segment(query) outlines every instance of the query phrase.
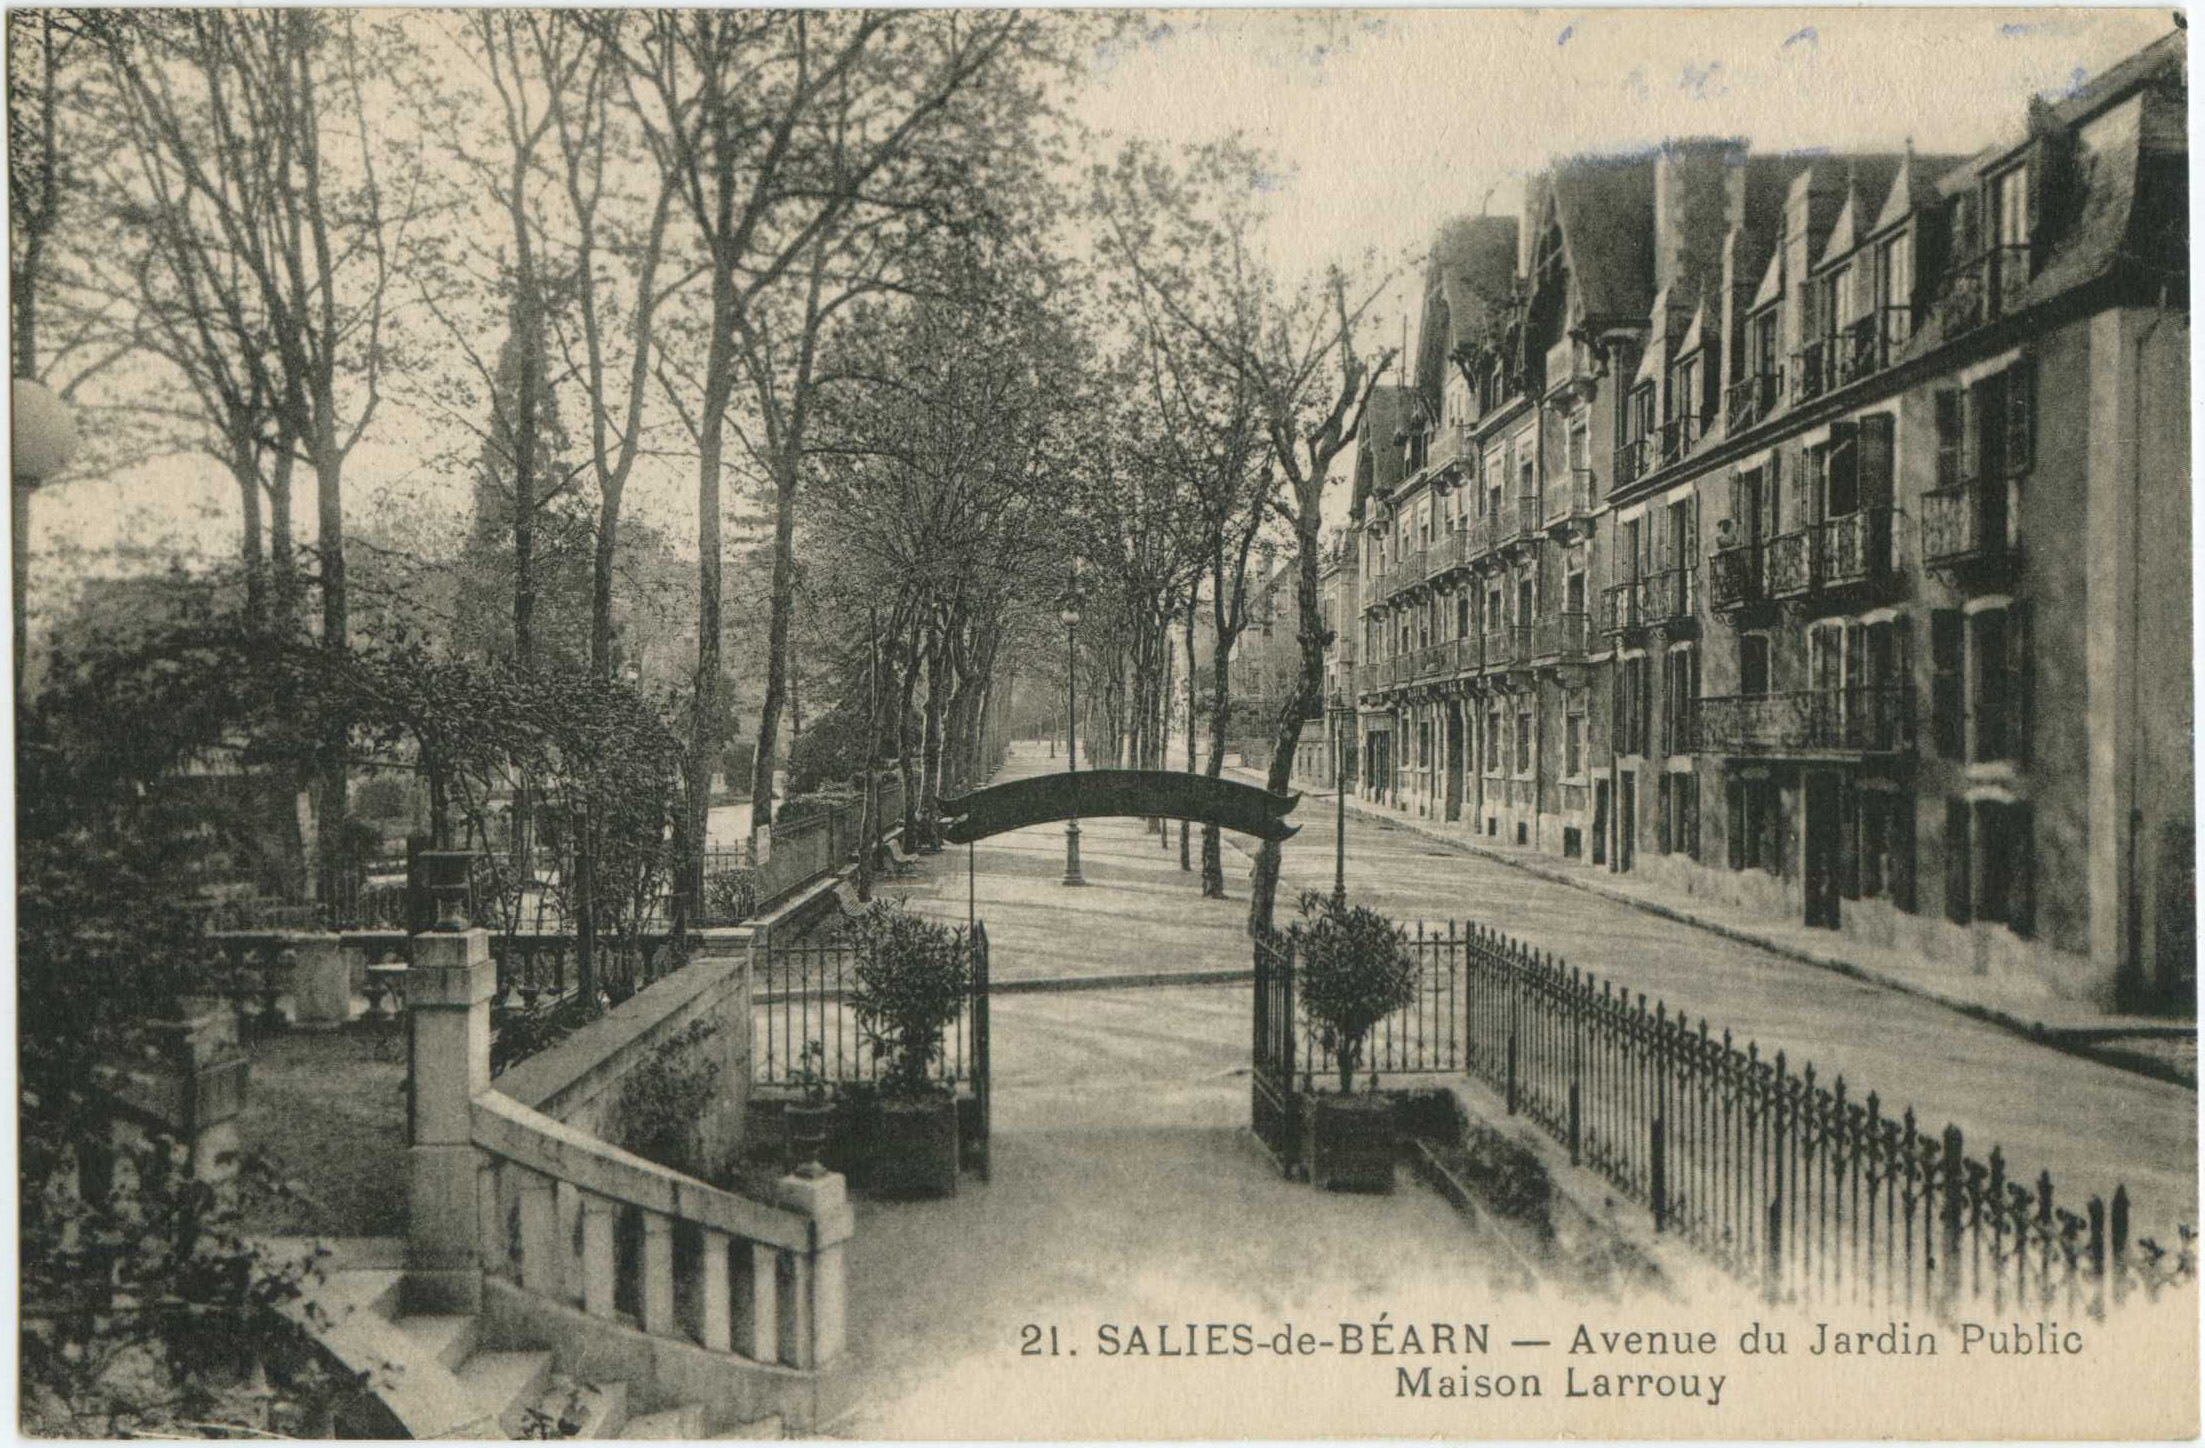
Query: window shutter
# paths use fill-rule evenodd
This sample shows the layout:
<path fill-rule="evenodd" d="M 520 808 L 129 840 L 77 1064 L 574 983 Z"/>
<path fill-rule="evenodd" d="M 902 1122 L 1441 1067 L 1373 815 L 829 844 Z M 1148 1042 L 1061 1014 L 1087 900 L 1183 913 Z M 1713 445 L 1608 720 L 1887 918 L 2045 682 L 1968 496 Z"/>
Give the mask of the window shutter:
<path fill-rule="evenodd" d="M 1935 393 L 1936 426 L 1938 447 L 1936 482 L 1941 490 L 1956 487 L 1967 474 L 1965 461 L 1969 456 L 1965 438 L 1965 412 L 1963 394 L 1959 389 L 1942 389 Z"/>
<path fill-rule="evenodd" d="M 1757 539 L 1765 541 L 1775 536 L 1781 523 L 1781 491 L 1784 481 L 1781 449 L 1772 449 L 1768 458 L 1763 496 L 1764 517 L 1758 521 Z"/>
<path fill-rule="evenodd" d="M 1696 726 L 1696 704 L 1701 695 L 1701 661 L 1699 648 L 1696 644 L 1688 649 L 1689 662 L 1688 695 L 1684 714 L 1685 736 L 1684 748 L 1688 750 L 1696 749 L 1698 745 Z M 1694 853 L 1697 854 L 1697 809 L 1695 805 L 1694 816 Z"/>
<path fill-rule="evenodd" d="M 1946 806 L 1945 871 L 1945 912 L 1948 920 L 1958 924 L 1968 924 L 1972 918 L 1972 900 L 1970 890 L 1970 816 L 1968 803 L 1964 799 L 1949 798 Z"/>
<path fill-rule="evenodd" d="M 2034 923 L 2035 842 L 2033 828 L 2033 806 L 2027 802 L 2009 807 L 2007 827 L 2011 837 L 2008 859 L 2012 877 L 2008 886 L 2010 906 L 2009 926 L 2016 935 L 2027 938 L 2033 935 Z"/>
<path fill-rule="evenodd" d="M 1735 871 L 1745 869 L 1745 786 L 1742 780 L 1732 779 L 1727 782 L 1727 851 L 1729 868 Z"/>
<path fill-rule="evenodd" d="M 2035 367 L 2033 358 L 2025 357 L 2005 373 L 2006 401 L 2004 421 L 2004 471 L 2009 475 L 2025 474 L 2032 469 L 2035 414 Z"/>
<path fill-rule="evenodd" d="M 1891 506 L 1893 499 L 1894 431 L 1895 417 L 1889 413 L 1879 413 L 1860 418 L 1858 442 L 1856 450 L 1860 499 L 1864 507 L 1875 508 Z"/>
<path fill-rule="evenodd" d="M 1860 899 L 1859 866 L 1860 861 L 1859 836 L 1860 799 L 1858 791 L 1850 778 L 1841 778 L 1838 788 L 1839 828 L 1838 892 L 1843 898 L 1855 900 Z"/>
<path fill-rule="evenodd" d="M 1937 609 L 1931 613 L 1931 644 L 1933 683 L 1931 706 L 1933 736 L 1938 754 L 1949 759 L 1962 759 L 1965 745 L 1961 662 L 1964 645 L 1963 620 L 1958 609 Z"/>
<path fill-rule="evenodd" d="M 1862 503 L 1860 480 L 1860 424 L 1852 421 L 1832 423 L 1826 460 L 1827 476 L 1823 493 L 1824 516 L 1845 516 L 1856 510 Z"/>
<path fill-rule="evenodd" d="M 1696 491 L 1688 500 L 1685 512 L 1687 523 L 1684 556 L 1684 561 L 1687 567 L 1695 566 L 1699 560 L 1701 543 L 1700 533 L 1701 521 L 1699 516 L 1700 508 L 1700 495 Z"/>
<path fill-rule="evenodd" d="M 1983 479 L 2002 479 L 2006 474 L 2007 412 L 2007 374 L 2002 372 L 1986 378 L 1975 385 L 1976 403 L 1970 427 L 1979 434 L 1979 469 L 1976 476 Z"/>
<path fill-rule="evenodd" d="M 2012 754 L 2017 763 L 2027 763 L 2031 757 L 2034 695 L 2032 619 L 2029 600 L 2019 600 L 2008 607 L 2005 634 L 2007 677 L 2013 697 L 2010 702 L 2014 733 Z"/>

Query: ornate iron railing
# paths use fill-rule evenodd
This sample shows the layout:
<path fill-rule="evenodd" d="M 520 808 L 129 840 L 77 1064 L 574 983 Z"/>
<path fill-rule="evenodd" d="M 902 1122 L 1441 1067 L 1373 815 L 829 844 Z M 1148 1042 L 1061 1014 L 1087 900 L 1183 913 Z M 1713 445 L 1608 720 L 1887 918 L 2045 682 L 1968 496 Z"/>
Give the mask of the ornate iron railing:
<path fill-rule="evenodd" d="M 1773 415 L 1781 401 L 1784 372 L 1781 367 L 1770 372 L 1751 375 L 1731 384 L 1726 390 L 1725 399 L 1727 425 L 1730 432 L 1736 433 L 1753 426 Z"/>
<path fill-rule="evenodd" d="M 1766 596 L 1763 549 L 1757 542 L 1717 549 L 1711 557 L 1711 606 L 1718 611 L 1733 610 L 1762 600 Z"/>
<path fill-rule="evenodd" d="M 2008 528 L 2009 515 L 2007 485 L 2004 479 L 1985 479 L 1924 493 L 1921 530 L 1923 559 L 1930 563 L 1946 563 L 1979 558 L 2002 557 L 2014 551 Z"/>
<path fill-rule="evenodd" d="M 1910 684 L 1864 684 L 1821 689 L 1706 697 L 1695 701 L 1693 730 L 1700 749 L 1725 754 L 1850 754 L 1897 753 L 1912 749 L 1914 742 L 1914 706 Z"/>
<path fill-rule="evenodd" d="M 2195 1277 L 2194 1229 L 2182 1223 L 2171 1245 L 2132 1240 L 2131 1207 L 2125 1187 L 2077 1212 L 2058 1207 L 2049 1172 L 2030 1182 L 1995 1149 L 1981 1160 L 1968 1156 L 1959 1126 L 1929 1131 L 1914 1112 L 1848 1086 L 1712 1027 L 1481 926 L 1462 927 L 1468 1070 L 1503 1094 L 1508 1114 L 1524 1116 L 1650 1214 L 1656 1233 L 1675 1235 L 1773 1300 L 1846 1301 L 1874 1309 L 1957 1317 L 1985 1305 L 2100 1316 L 2132 1295 L 2155 1297 L 2165 1285 Z"/>
<path fill-rule="evenodd" d="M 1556 657 L 1563 659 L 1581 659 L 1586 652 L 1589 629 L 1589 615 L 1582 612 L 1564 612 L 1537 620 L 1535 624 L 1534 655 L 1541 658 Z"/>

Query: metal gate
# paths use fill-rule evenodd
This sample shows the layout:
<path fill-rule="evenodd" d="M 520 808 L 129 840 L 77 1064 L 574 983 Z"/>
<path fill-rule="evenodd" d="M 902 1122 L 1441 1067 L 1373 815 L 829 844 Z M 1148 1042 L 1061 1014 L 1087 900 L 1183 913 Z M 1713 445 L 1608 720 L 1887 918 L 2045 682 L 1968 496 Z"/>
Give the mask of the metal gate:
<path fill-rule="evenodd" d="M 1301 1097 L 1294 1089 L 1296 1044 L 1295 945 L 1292 936 L 1276 935 L 1256 943 L 1253 1007 L 1251 1118 L 1255 1134 L 1286 1176 L 1293 1177 L 1301 1167 Z"/>
<path fill-rule="evenodd" d="M 972 1034 L 971 1074 L 973 1089 L 972 1129 L 965 1144 L 969 1155 L 976 1157 L 976 1164 L 983 1181 L 992 1181 L 991 1117 L 992 1113 L 992 1078 L 990 1048 L 990 1007 L 989 944 L 984 922 L 974 921 L 971 943 L 972 955 L 970 1015 Z"/>

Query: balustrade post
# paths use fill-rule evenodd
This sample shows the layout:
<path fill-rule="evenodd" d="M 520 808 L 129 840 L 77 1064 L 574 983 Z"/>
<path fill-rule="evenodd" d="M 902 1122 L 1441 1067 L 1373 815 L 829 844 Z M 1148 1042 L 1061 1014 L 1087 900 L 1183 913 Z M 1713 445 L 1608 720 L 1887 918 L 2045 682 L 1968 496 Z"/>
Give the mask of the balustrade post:
<path fill-rule="evenodd" d="M 409 1311 L 472 1312 L 479 1310 L 481 1290 L 481 1215 L 477 1200 L 477 1153 L 472 1141 L 471 1103 L 490 1086 L 490 1000 L 497 986 L 486 929 L 426 932 L 413 938 L 406 997 L 411 1042 L 409 1076 L 412 1094 L 405 1299 Z"/>
<path fill-rule="evenodd" d="M 724 1233 L 708 1228 L 703 1230 L 699 1268 L 701 1274 L 700 1313 L 700 1335 L 702 1344 L 707 1350 L 724 1353 L 733 1352 L 733 1302 L 730 1277 L 730 1238 Z"/>
<path fill-rule="evenodd" d="M 521 1284 L 530 1292 L 557 1299 L 566 1297 L 567 1262 L 572 1237 L 560 1234 L 555 1184 L 551 1178 L 528 1171 L 518 1186 Z"/>
<path fill-rule="evenodd" d="M 756 1362 L 770 1364 L 779 1360 L 778 1287 L 780 1252 L 770 1245 L 751 1242 L 745 1244 L 747 1260 L 741 1264 L 740 1292 L 735 1304 L 735 1345 L 738 1352 Z"/>
<path fill-rule="evenodd" d="M 351 967 L 343 949 L 341 937 L 333 933 L 315 933 L 292 938 L 289 943 L 296 956 L 291 979 L 294 1025 L 303 1030 L 336 1030 L 349 1022 L 352 1008 Z"/>
<path fill-rule="evenodd" d="M 654 1336 L 670 1336 L 676 1332 L 673 1248 L 673 1220 L 661 1213 L 646 1210 L 642 1216 L 643 1233 L 640 1317 L 643 1331 Z"/>
<path fill-rule="evenodd" d="M 848 1201 L 844 1177 L 832 1172 L 809 1174 L 801 1170 L 779 1179 L 775 1190 L 780 1205 L 803 1212 L 811 1222 L 811 1246 L 806 1253 L 794 1254 L 788 1302 L 790 1309 L 788 1321 L 783 1324 L 786 1347 L 780 1358 L 788 1366 L 811 1370 L 837 1360 L 846 1349 L 847 1333 L 845 1244 L 854 1233 L 854 1215 Z"/>
<path fill-rule="evenodd" d="M 581 1267 L 583 1308 L 591 1317 L 612 1318 L 615 1314 L 617 1259 L 615 1236 L 616 1207 L 612 1201 L 594 1194 L 584 1194 L 581 1201 Z"/>

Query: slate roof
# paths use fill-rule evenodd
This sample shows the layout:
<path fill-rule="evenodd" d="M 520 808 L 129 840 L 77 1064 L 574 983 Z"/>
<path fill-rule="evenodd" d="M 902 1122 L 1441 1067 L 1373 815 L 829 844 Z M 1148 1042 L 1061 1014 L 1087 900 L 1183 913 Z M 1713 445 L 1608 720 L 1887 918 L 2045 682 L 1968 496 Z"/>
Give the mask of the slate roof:
<path fill-rule="evenodd" d="M 1654 159 L 1651 151 L 1627 157 L 1575 157 L 1556 161 L 1551 172 L 1551 188 L 1582 313 L 1572 322 L 1593 327 L 1610 321 L 1642 326 L 1653 302 L 1654 260 Z"/>
<path fill-rule="evenodd" d="M 1380 383 L 1373 387 L 1357 443 L 1357 456 L 1350 510 L 1352 517 L 1359 520 L 1364 516 L 1367 500 L 1373 492 L 1389 493 L 1401 483 L 1404 472 L 1402 452 L 1393 439 L 1409 416 L 1410 389 L 1401 385 Z"/>

